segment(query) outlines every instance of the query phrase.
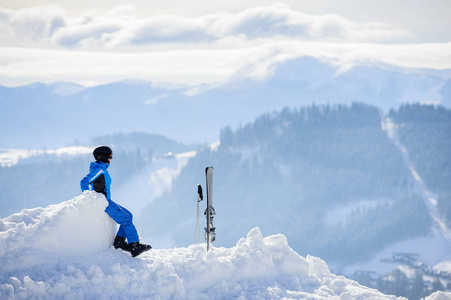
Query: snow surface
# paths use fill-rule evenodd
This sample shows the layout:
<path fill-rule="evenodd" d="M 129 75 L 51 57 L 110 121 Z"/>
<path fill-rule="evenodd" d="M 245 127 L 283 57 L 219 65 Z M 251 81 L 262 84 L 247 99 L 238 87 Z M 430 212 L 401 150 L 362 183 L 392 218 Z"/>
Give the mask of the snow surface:
<path fill-rule="evenodd" d="M 253 229 L 232 248 L 214 248 L 208 253 L 204 244 L 191 245 L 185 248 L 154 249 L 135 258 L 126 253 L 111 246 L 117 225 L 103 212 L 107 203 L 103 195 L 86 190 L 82 195 L 68 201 L 42 208 L 28 209 L 0 220 L 0 299 L 98 299 L 297 299 L 395 299 L 396 297 L 383 294 L 376 290 L 365 287 L 344 277 L 332 274 L 324 261 L 313 256 L 301 257 L 289 247 L 286 237 L 280 234 L 263 238 L 259 228 Z M 428 299 L 451 299 L 451 294 L 441 293 L 432 294 Z"/>
<path fill-rule="evenodd" d="M 141 172 L 130 178 L 128 182 L 123 185 L 114 193 L 114 197 L 120 205 L 124 206 L 132 212 L 137 214 L 142 211 L 144 207 L 159 197 L 166 191 L 170 190 L 174 179 L 179 175 L 181 171 L 187 164 L 190 158 L 196 157 L 196 151 L 183 152 L 185 153 L 173 154 L 171 153 L 163 157 L 154 157 L 152 163 Z"/>
<path fill-rule="evenodd" d="M 397 127 L 390 118 L 385 118 L 382 123 L 382 128 L 386 131 L 388 136 L 397 147 L 402 155 L 403 158 L 406 164 L 409 168 L 415 184 L 414 191 L 422 196 L 425 200 L 425 204 L 429 211 L 429 213 L 433 220 L 432 233 L 433 235 L 437 235 L 443 237 L 451 242 L 451 231 L 441 219 L 440 213 L 438 212 L 437 203 L 437 196 L 428 189 L 423 180 L 417 172 L 413 163 L 410 159 L 409 154 L 406 147 L 402 144 L 399 138 L 397 131 Z"/>
<path fill-rule="evenodd" d="M 379 274 L 385 274 L 397 267 L 400 268 L 397 263 L 389 264 L 381 260 L 391 258 L 393 253 L 416 253 L 422 262 L 436 270 L 450 272 L 451 270 L 451 231 L 441 219 L 437 206 L 436 196 L 429 190 L 416 170 L 414 165 L 410 159 L 409 154 L 406 148 L 399 139 L 398 130 L 397 125 L 389 118 L 383 118 L 381 125 L 382 129 L 387 133 L 387 135 L 399 150 L 403 158 L 405 163 L 409 168 L 414 184 L 414 192 L 422 196 L 433 222 L 430 235 L 397 242 L 380 251 L 369 261 L 341 267 L 337 267 L 343 274 L 352 274 L 358 270 L 362 270 L 373 271 Z"/>
<path fill-rule="evenodd" d="M 71 156 L 92 153 L 93 149 L 92 147 L 78 146 L 70 146 L 54 149 L 40 150 L 18 149 L 0 149 L 0 167 L 10 167 L 17 164 L 21 159 L 25 159 L 30 158 L 36 156 L 47 154 L 60 156 L 65 155 Z"/>
<path fill-rule="evenodd" d="M 382 203 L 388 203 L 392 200 L 388 199 L 384 199 L 364 199 L 354 203 L 351 203 L 339 206 L 327 212 L 324 218 L 325 224 L 328 226 L 336 226 L 340 224 L 345 224 L 352 219 L 353 214 L 358 212 L 365 213 L 374 208 L 378 205 Z"/>

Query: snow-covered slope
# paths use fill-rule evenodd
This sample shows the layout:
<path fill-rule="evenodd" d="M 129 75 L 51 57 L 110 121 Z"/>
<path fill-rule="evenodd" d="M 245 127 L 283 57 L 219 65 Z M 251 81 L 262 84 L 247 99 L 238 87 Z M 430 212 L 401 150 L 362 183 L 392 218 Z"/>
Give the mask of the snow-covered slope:
<path fill-rule="evenodd" d="M 15 147 L 55 147 L 86 139 L 86 133 L 95 128 L 98 135 L 107 135 L 119 132 L 149 131 L 175 139 L 186 144 L 197 143 L 209 143 L 218 140 L 221 129 L 227 126 L 234 128 L 252 121 L 262 114 L 287 107 L 295 108 L 314 103 L 345 104 L 357 101 L 375 105 L 386 111 L 407 102 L 433 103 L 447 106 L 451 104 L 450 94 L 449 71 L 419 70 L 377 65 L 358 66 L 345 70 L 313 57 L 299 57 L 268 66 L 268 78 L 242 78 L 250 72 L 246 69 L 239 71 L 223 84 L 190 88 L 167 89 L 153 83 L 130 80 L 86 88 L 68 83 L 42 84 L 38 83 L 20 87 L 0 87 L 0 137 L 0 147 L 6 148 Z M 98 118 L 98 110 L 93 107 L 102 108 L 102 118 Z"/>
<path fill-rule="evenodd" d="M 382 120 L 382 129 L 386 131 L 387 135 L 399 150 L 405 163 L 408 167 L 411 174 L 413 191 L 422 196 L 433 222 L 429 235 L 396 242 L 374 255 L 372 259 L 363 263 L 358 263 L 344 267 L 339 270 L 345 274 L 352 274 L 358 270 L 363 270 L 372 271 L 381 274 L 386 274 L 399 265 L 396 261 L 390 264 L 385 261 L 395 253 L 414 253 L 418 255 L 418 259 L 422 262 L 436 270 L 447 272 L 451 272 L 451 231 L 442 219 L 438 211 L 437 204 L 437 196 L 429 190 L 416 170 L 410 158 L 406 148 L 399 139 L 397 126 L 392 119 L 387 117 Z"/>
<path fill-rule="evenodd" d="M 110 247 L 116 226 L 103 211 L 107 202 L 102 195 L 88 191 L 74 199 L 44 208 L 29 209 L 0 220 L 0 299 L 7 299 L 84 299 L 88 298 L 117 299 L 275 299 L 394 299 L 394 296 L 385 295 L 373 289 L 366 288 L 347 278 L 331 274 L 326 263 L 320 259 L 312 256 L 301 257 L 289 247 L 284 235 L 275 235 L 264 238 L 258 228 L 253 229 L 232 248 L 215 248 L 207 253 L 204 244 L 192 245 L 185 248 L 163 249 L 154 249 L 134 259 L 127 253 Z M 451 296 L 443 293 L 436 293 L 429 299 L 444 299 Z"/>
<path fill-rule="evenodd" d="M 52 160 L 56 160 L 56 157 L 63 157 L 72 156 L 92 154 L 93 147 L 79 146 L 69 146 L 67 147 L 62 147 L 55 149 L 33 149 L 0 149 L 0 167 L 10 167 L 18 164 L 19 160 L 27 159 L 32 157 L 36 158 L 40 156 L 48 155 L 52 155 Z"/>
<path fill-rule="evenodd" d="M 119 203 L 137 215 L 148 204 L 162 195 L 165 191 L 170 190 L 174 179 L 176 178 L 183 168 L 188 162 L 188 160 L 196 155 L 196 151 L 191 151 L 177 154 L 168 154 L 167 156 L 157 157 L 153 157 L 152 163 L 142 170 L 141 172 L 130 177 L 129 181 L 120 187 L 114 194 L 115 199 L 120 199 Z"/>

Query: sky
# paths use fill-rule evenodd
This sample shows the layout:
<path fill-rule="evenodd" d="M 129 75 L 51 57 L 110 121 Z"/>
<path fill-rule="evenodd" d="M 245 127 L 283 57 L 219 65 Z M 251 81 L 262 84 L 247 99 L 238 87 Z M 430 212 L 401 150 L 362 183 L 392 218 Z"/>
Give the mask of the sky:
<path fill-rule="evenodd" d="M 172 0 L 94 1 L 0 0 L 0 86 L 18 86 L 39 82 L 50 83 L 64 81 L 89 86 L 130 79 L 150 81 L 156 84 L 183 86 L 217 84 L 242 78 L 264 79 L 270 76 L 277 64 L 301 56 L 312 56 L 340 67 L 342 71 L 357 65 L 378 64 L 409 68 L 451 69 L 451 19 L 448 15 L 451 10 L 451 1 L 445 0 L 420 1 L 416 0 L 380 1 L 358 0 L 314 0 L 277 2 L 264 0 L 233 0 L 227 1 L 205 0 L 181 1 Z"/>

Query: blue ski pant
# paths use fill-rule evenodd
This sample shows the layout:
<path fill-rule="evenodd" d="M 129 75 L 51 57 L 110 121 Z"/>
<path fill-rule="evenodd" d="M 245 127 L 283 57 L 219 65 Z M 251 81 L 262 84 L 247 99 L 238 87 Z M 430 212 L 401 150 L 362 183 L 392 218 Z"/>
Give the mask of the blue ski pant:
<path fill-rule="evenodd" d="M 105 211 L 114 221 L 120 225 L 117 234 L 119 236 L 127 238 L 128 243 L 139 242 L 139 237 L 137 231 L 133 223 L 133 217 L 132 213 L 125 208 L 117 204 L 113 200 L 108 200 L 109 205 L 106 207 Z"/>

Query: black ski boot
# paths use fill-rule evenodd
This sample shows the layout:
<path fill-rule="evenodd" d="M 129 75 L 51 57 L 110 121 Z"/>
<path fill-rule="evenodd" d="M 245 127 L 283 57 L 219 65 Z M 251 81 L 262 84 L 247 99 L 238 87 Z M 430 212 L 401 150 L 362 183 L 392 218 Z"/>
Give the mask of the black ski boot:
<path fill-rule="evenodd" d="M 122 250 L 130 252 L 130 248 L 128 242 L 127 244 L 126 239 L 125 237 L 117 236 L 116 235 L 113 245 L 116 249 L 122 249 Z"/>
<path fill-rule="evenodd" d="M 137 256 L 144 252 L 149 250 L 153 248 L 149 245 L 143 244 L 138 243 L 140 242 L 134 242 L 129 244 L 128 244 L 130 251 L 133 257 Z"/>

